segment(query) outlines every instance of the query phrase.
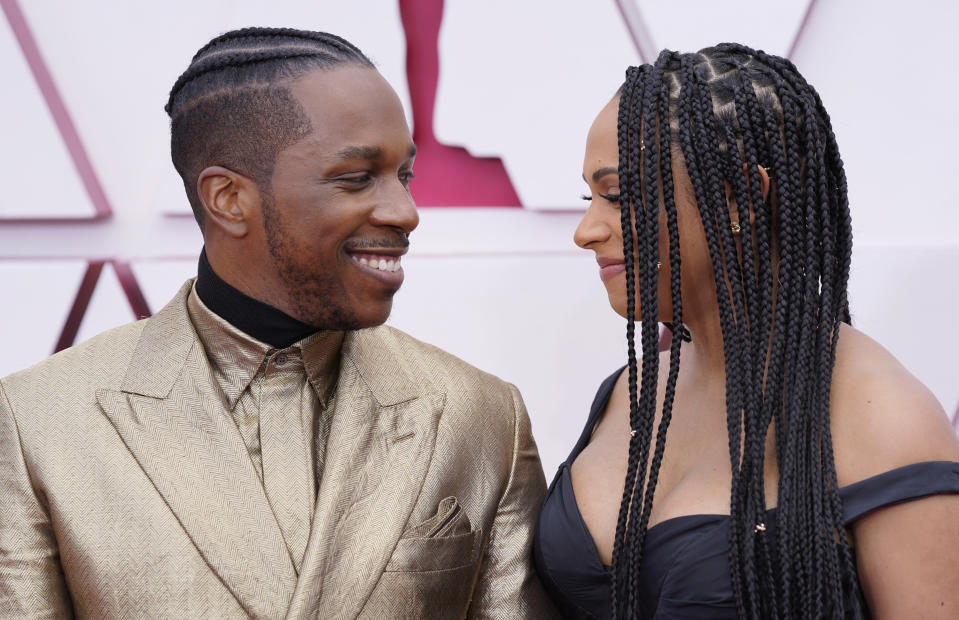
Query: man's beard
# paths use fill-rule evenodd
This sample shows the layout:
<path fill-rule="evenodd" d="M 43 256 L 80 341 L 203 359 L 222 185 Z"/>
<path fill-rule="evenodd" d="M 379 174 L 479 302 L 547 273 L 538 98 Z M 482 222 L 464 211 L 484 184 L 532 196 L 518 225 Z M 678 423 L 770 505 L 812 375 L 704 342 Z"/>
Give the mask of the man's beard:
<path fill-rule="evenodd" d="M 293 306 L 294 318 L 320 329 L 329 330 L 352 330 L 364 327 L 347 301 L 348 295 L 341 282 L 332 274 L 321 276 L 322 268 L 300 263 L 293 259 L 295 249 L 286 233 L 286 226 L 268 196 L 264 196 L 262 209 L 268 248 L 277 272 L 284 284 L 288 301 Z"/>

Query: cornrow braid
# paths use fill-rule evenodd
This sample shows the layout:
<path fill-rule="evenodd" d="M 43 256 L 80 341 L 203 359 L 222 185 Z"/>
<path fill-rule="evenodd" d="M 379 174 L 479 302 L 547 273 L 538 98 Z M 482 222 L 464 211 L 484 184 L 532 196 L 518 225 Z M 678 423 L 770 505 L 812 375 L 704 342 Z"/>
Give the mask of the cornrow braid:
<path fill-rule="evenodd" d="M 269 193 L 269 182 L 276 154 L 312 130 L 309 120 L 288 87 L 293 80 L 311 71 L 349 64 L 370 68 L 374 65 L 357 47 L 342 38 L 326 33 L 283 28 L 243 28 L 220 35 L 202 47 L 193 57 L 189 66 L 178 78 L 171 89 L 165 108 L 171 119 L 171 153 L 174 165 L 182 178 L 197 221 L 203 225 L 203 208 L 195 189 L 199 173 L 208 166 L 220 165 L 253 178 L 264 192 Z"/>
<path fill-rule="evenodd" d="M 358 47 L 346 40 L 333 34 L 317 31 L 309 31 L 283 27 L 247 27 L 228 32 L 216 37 L 204 46 L 194 55 L 192 61 L 202 56 L 211 48 L 220 46 L 224 43 L 240 39 L 261 38 L 279 38 L 296 39 L 306 41 L 316 41 L 336 48 L 347 54 L 354 54 L 359 58 L 365 57 Z"/>
<path fill-rule="evenodd" d="M 240 68 L 262 62 L 289 60 L 300 58 L 321 56 L 315 52 L 296 50 L 264 50 L 248 52 L 233 52 L 213 55 L 197 61 L 191 66 L 191 70 L 181 75 L 171 90 L 168 102 L 165 107 L 166 112 L 172 115 L 173 103 L 177 95 L 185 85 L 209 73 L 228 68 Z"/>
<path fill-rule="evenodd" d="M 177 80 L 171 90 L 165 110 L 172 117 L 174 101 L 180 90 L 188 83 L 207 73 L 230 67 L 239 67 L 264 62 L 290 60 L 300 58 L 315 58 L 330 65 L 350 61 L 369 66 L 373 66 L 371 61 L 355 46 L 342 38 L 328 33 L 287 28 L 249 27 L 228 32 L 213 39 L 205 45 L 192 57 L 190 66 Z"/>
<path fill-rule="evenodd" d="M 726 410 L 731 472 L 729 547 L 730 578 L 740 618 L 811 618 L 862 617 L 855 566 L 842 518 L 830 431 L 829 396 L 840 323 L 849 321 L 847 285 L 852 243 L 846 180 L 831 124 L 819 96 L 789 61 L 736 44 L 722 44 L 691 55 L 664 51 L 653 65 L 629 68 L 620 95 L 618 127 L 623 239 L 626 262 L 629 417 L 632 430 L 625 482 L 613 549 L 612 615 L 617 618 L 640 618 L 638 587 L 646 535 L 676 391 L 682 338 L 672 338 L 660 421 L 653 438 L 659 368 L 656 335 L 660 204 L 665 212 L 674 334 L 683 332 L 679 228 L 672 176 L 674 153 L 682 153 L 714 272 L 725 368 Z M 767 436 L 772 428 L 779 476 L 775 538 L 768 532 L 764 474 Z M 640 304 L 642 373 L 635 357 L 636 294 Z M 731 203 L 737 205 L 739 234 L 732 234 Z M 768 189 L 759 168 L 768 174 Z"/>

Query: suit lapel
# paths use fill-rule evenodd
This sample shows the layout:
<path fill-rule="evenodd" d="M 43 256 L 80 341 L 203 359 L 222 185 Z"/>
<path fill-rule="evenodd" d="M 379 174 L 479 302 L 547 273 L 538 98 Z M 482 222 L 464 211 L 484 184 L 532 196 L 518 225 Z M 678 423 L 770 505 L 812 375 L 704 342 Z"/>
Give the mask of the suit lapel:
<path fill-rule="evenodd" d="M 172 511 L 203 557 L 250 615 L 259 618 L 282 616 L 286 612 L 297 578 L 277 524 L 235 423 L 225 412 L 224 400 L 187 314 L 186 297 L 191 287 L 189 281 L 169 305 L 147 322 L 121 390 L 98 390 L 97 397 L 103 410 L 139 464 Z"/>
<path fill-rule="evenodd" d="M 445 395 L 416 385 L 403 369 L 399 353 L 391 349 L 380 328 L 349 333 L 344 343 L 333 419 L 311 536 L 289 614 L 289 618 L 314 617 L 356 618 L 369 597 L 407 523 L 429 467 Z"/>

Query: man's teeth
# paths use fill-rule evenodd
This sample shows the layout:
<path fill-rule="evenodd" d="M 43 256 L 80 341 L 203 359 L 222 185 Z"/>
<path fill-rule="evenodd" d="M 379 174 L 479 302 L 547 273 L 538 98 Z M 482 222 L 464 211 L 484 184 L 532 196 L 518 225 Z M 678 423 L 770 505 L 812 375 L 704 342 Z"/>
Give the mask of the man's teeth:
<path fill-rule="evenodd" d="M 392 272 L 398 271 L 401 267 L 401 262 L 399 258 L 393 259 L 375 259 L 377 258 L 369 259 L 364 257 L 358 258 L 355 256 L 351 256 L 354 261 L 366 266 L 383 271 Z"/>

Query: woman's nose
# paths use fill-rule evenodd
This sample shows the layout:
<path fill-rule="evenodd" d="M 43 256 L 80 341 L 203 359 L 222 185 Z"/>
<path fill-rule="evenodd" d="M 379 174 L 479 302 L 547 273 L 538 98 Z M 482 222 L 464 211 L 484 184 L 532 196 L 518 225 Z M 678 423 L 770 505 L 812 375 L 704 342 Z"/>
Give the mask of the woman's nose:
<path fill-rule="evenodd" d="M 582 219 L 575 230 L 573 238 L 576 245 L 584 249 L 590 249 L 590 245 L 607 241 L 610 237 L 611 231 L 609 225 L 597 214 L 598 206 L 594 206 L 595 202 L 590 202 L 590 205 Z"/>

